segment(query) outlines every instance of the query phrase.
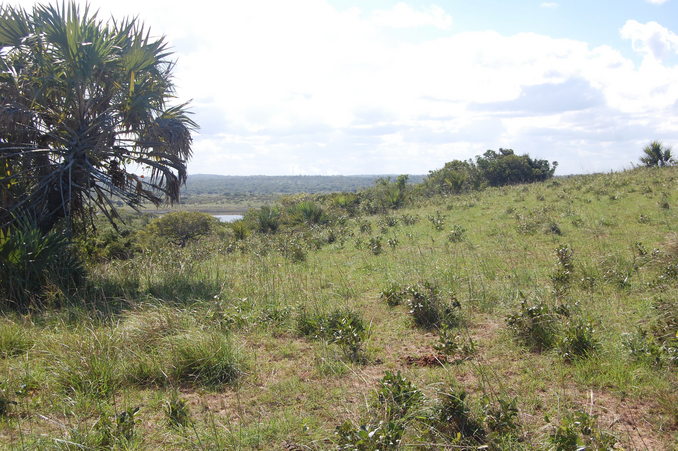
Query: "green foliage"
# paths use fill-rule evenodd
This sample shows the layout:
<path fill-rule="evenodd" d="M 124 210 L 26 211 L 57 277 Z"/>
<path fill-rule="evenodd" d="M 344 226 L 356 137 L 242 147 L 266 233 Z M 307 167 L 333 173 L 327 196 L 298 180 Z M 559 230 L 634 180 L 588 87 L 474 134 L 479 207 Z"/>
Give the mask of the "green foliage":
<path fill-rule="evenodd" d="M 335 434 L 337 437 L 337 447 L 339 450 L 364 451 L 381 451 L 396 450 L 400 448 L 400 444 L 405 428 L 402 423 L 394 421 L 381 421 L 374 423 L 363 424 L 357 427 L 348 421 L 336 428 Z"/>
<path fill-rule="evenodd" d="M 377 401 L 379 406 L 379 410 L 388 421 L 400 421 L 404 419 L 420 404 L 423 399 L 423 394 L 412 382 L 403 377 L 399 371 L 395 373 L 387 371 L 381 380 L 377 392 Z"/>
<path fill-rule="evenodd" d="M 443 215 L 438 211 L 436 211 L 433 215 L 429 215 L 427 218 L 431 223 L 436 230 L 439 231 L 443 230 L 445 223 L 445 216 Z"/>
<path fill-rule="evenodd" d="M 305 310 L 301 311 L 297 318 L 296 330 L 300 335 L 317 339 L 322 339 L 340 346 L 349 360 L 358 363 L 366 362 L 363 349 L 363 345 L 368 333 L 361 315 L 353 310 L 339 309 L 328 313 L 310 313 Z"/>
<path fill-rule="evenodd" d="M 617 443 L 617 439 L 612 435 L 599 429 L 596 417 L 581 411 L 578 411 L 566 416 L 556 428 L 554 432 L 550 435 L 549 439 L 555 450 L 560 451 L 567 451 L 581 449 L 589 449 L 599 451 L 605 451 L 616 448 Z"/>
<path fill-rule="evenodd" d="M 57 301 L 58 297 L 73 290 L 83 282 L 85 272 L 82 264 L 66 234 L 55 228 L 44 234 L 36 226 L 26 219 L 21 219 L 4 232 L 0 229 L 0 298 L 0 306 L 22 311 L 41 306 L 51 299 Z"/>
<path fill-rule="evenodd" d="M 438 343 L 433 346 L 435 350 L 443 354 L 452 356 L 455 355 L 464 360 L 469 358 L 476 354 L 477 350 L 474 340 L 469 336 L 464 336 L 456 332 L 446 324 L 443 324 L 438 331 Z"/>
<path fill-rule="evenodd" d="M 183 428 L 188 426 L 191 422 L 191 417 L 188 403 L 183 399 L 179 397 L 179 391 L 173 390 L 168 400 L 165 401 L 164 406 L 164 411 L 168 425 L 172 428 Z"/>
<path fill-rule="evenodd" d="M 406 292 L 405 296 L 407 301 L 416 326 L 426 329 L 432 329 L 441 327 L 445 325 L 452 327 L 458 326 L 461 321 L 460 311 L 461 306 L 454 296 L 451 296 L 449 300 L 445 299 L 442 292 L 435 283 L 428 282 L 425 282 L 406 287 Z"/>
<path fill-rule="evenodd" d="M 530 306 L 527 301 L 523 300 L 520 305 L 520 308 L 518 312 L 511 314 L 507 317 L 507 324 L 509 328 L 521 343 L 534 351 L 539 352 L 552 348 L 556 341 L 558 330 L 558 314 L 545 303 L 540 301 Z"/>
<path fill-rule="evenodd" d="M 643 156 L 641 156 L 640 161 L 647 167 L 663 167 L 675 164 L 672 154 L 672 148 L 665 146 L 659 141 L 653 141 L 643 148 Z"/>
<path fill-rule="evenodd" d="M 476 165 L 471 161 L 465 161 L 455 160 L 445 164 L 443 168 L 429 172 L 429 174 L 423 182 L 423 187 L 426 192 L 446 195 L 453 194 L 457 194 L 480 189 L 483 183 L 483 178 Z"/>
<path fill-rule="evenodd" d="M 481 156 L 477 156 L 475 162 L 471 160 L 467 161 L 456 160 L 446 163 L 444 167 L 438 170 L 430 171 L 422 185 L 423 192 L 447 195 L 479 190 L 486 186 L 499 186 L 523 183 L 530 183 L 547 180 L 552 177 L 557 166 L 557 162 L 550 163 L 545 160 L 532 159 L 527 155 L 516 155 L 512 149 L 499 149 L 499 153 L 489 149 Z"/>
<path fill-rule="evenodd" d="M 440 393 L 438 403 L 435 407 L 434 413 L 431 419 L 429 420 L 431 429 L 435 435 L 444 437 L 457 443 L 461 442 L 465 444 L 474 443 L 480 443 L 484 442 L 486 433 L 481 420 L 476 417 L 471 410 L 467 402 L 467 393 L 463 390 L 451 388 L 447 391 Z"/>
<path fill-rule="evenodd" d="M 252 223 L 257 231 L 261 233 L 275 233 L 280 226 L 281 213 L 277 208 L 266 206 L 264 206 L 259 209 L 253 210 L 249 210 L 245 216 L 245 220 Z"/>
<path fill-rule="evenodd" d="M 323 224 L 328 222 L 328 218 L 320 205 L 310 201 L 302 201 L 290 207 L 288 213 L 291 218 L 293 223 L 303 223 L 309 225 Z"/>
<path fill-rule="evenodd" d="M 147 28 L 135 19 L 101 22 L 88 6 L 81 8 L 74 1 L 55 5 L 40 4 L 28 10 L 4 4 L 0 10 L 0 43 L 2 47 L 0 96 L 6 106 L 0 113 L 3 144 L 1 151 L 4 166 L 0 186 L 0 226 L 12 221 L 11 214 L 22 208 L 30 210 L 41 230 L 48 231 L 62 218 L 84 230 L 97 209 L 111 220 L 117 218 L 116 201 L 135 207 L 145 200 L 159 205 L 164 197 L 171 202 L 178 201 L 180 185 L 186 180 L 186 160 L 191 156 L 192 132 L 197 126 L 189 117 L 184 105 L 168 106 L 174 92 L 173 75 L 173 59 L 163 38 L 152 38 Z M 148 171 L 146 176 L 137 175 L 140 169 Z"/>
<path fill-rule="evenodd" d="M 588 357 L 600 348 L 600 344 L 596 336 L 594 325 L 591 321 L 586 321 L 579 319 L 571 319 L 561 333 L 558 339 L 557 346 L 560 354 L 565 361 L 571 361 Z"/>
<path fill-rule="evenodd" d="M 557 166 L 557 162 L 550 163 L 545 160 L 533 160 L 527 155 L 517 156 L 512 149 L 499 149 L 499 153 L 489 149 L 481 156 L 476 157 L 476 164 L 484 179 L 491 186 L 498 186 L 522 183 L 530 183 L 547 180 L 552 177 Z"/>
<path fill-rule="evenodd" d="M 133 407 L 116 414 L 111 414 L 107 408 L 100 409 L 98 418 L 91 428 L 84 425 L 79 425 L 70 432 L 67 440 L 58 441 L 60 449 L 76 450 L 81 449 L 95 449 L 99 450 L 116 449 L 130 449 L 134 447 L 137 442 L 137 437 L 138 433 L 136 427 L 138 421 L 136 417 L 139 407 Z"/>
<path fill-rule="evenodd" d="M 199 212 L 178 211 L 165 214 L 151 221 L 144 230 L 150 237 L 171 243 L 178 246 L 183 247 L 190 242 L 194 241 L 213 233 L 220 224 L 218 220 L 213 216 L 208 214 Z"/>
<path fill-rule="evenodd" d="M 563 294 L 570 286 L 574 270 L 573 256 L 575 252 L 567 245 L 562 245 L 555 249 L 558 260 L 558 265 L 556 271 L 551 277 L 553 283 L 557 294 Z"/>
<path fill-rule="evenodd" d="M 0 319 L 0 359 L 16 356 L 24 353 L 30 349 L 34 342 L 27 332 L 26 327 L 7 320 Z"/>
<path fill-rule="evenodd" d="M 463 239 L 466 231 L 462 226 L 458 225 L 453 225 L 452 228 L 448 234 L 448 241 L 453 242 L 461 242 Z"/>

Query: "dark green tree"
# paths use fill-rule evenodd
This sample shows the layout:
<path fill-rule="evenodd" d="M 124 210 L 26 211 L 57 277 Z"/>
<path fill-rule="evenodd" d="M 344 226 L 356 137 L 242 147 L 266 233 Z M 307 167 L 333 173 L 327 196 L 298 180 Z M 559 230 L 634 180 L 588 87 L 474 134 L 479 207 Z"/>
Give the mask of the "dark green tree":
<path fill-rule="evenodd" d="M 0 226 L 9 224 L 18 212 L 31 215 L 44 232 L 64 218 L 67 226 L 85 227 L 94 212 L 100 211 L 113 221 L 117 216 L 115 207 L 117 200 L 134 207 L 147 200 L 155 204 L 178 201 L 180 185 L 186 181 L 186 160 L 191 157 L 192 132 L 197 126 L 189 117 L 184 104 L 174 105 L 173 63 L 164 38 L 152 38 L 147 28 L 135 19 L 101 21 L 87 6 L 81 7 L 70 1 L 59 6 L 37 5 L 30 10 L 4 5 L 0 6 Z"/>
<path fill-rule="evenodd" d="M 646 167 L 661 167 L 674 165 L 675 161 L 672 157 L 671 148 L 663 145 L 660 141 L 653 141 L 643 148 L 643 156 L 641 156 L 640 160 Z"/>

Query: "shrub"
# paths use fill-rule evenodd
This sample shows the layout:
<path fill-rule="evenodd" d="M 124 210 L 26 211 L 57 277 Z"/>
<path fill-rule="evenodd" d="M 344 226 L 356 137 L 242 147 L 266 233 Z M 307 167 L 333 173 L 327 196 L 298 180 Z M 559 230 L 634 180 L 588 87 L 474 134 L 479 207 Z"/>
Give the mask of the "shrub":
<path fill-rule="evenodd" d="M 445 218 L 440 212 L 436 211 L 433 215 L 429 215 L 428 217 L 429 221 L 430 221 L 435 229 L 439 231 L 443 230 L 445 222 Z"/>
<path fill-rule="evenodd" d="M 518 312 L 512 314 L 507 317 L 507 324 L 509 328 L 520 342 L 532 350 L 539 352 L 550 349 L 555 343 L 558 330 L 558 320 L 557 316 L 548 305 L 543 302 L 538 302 L 533 305 L 529 305 L 526 301 L 522 301 Z"/>
<path fill-rule="evenodd" d="M 566 416 L 556 428 L 554 432 L 550 435 L 549 440 L 555 449 L 559 451 L 565 451 L 581 449 L 604 450 L 612 449 L 616 448 L 617 442 L 616 438 L 610 434 L 599 429 L 597 422 L 597 418 L 581 411 L 578 411 Z"/>
<path fill-rule="evenodd" d="M 337 448 L 340 450 L 363 450 L 367 451 L 376 450 L 395 450 L 400 449 L 400 444 L 402 436 L 405 430 L 405 426 L 399 422 L 391 421 L 380 421 L 373 423 L 363 424 L 357 427 L 348 421 L 336 428 L 335 434 L 337 437 Z"/>
<path fill-rule="evenodd" d="M 453 242 L 459 242 L 463 240 L 465 232 L 465 230 L 462 226 L 458 225 L 454 225 L 448 235 L 448 241 Z"/>
<path fill-rule="evenodd" d="M 401 304 L 405 300 L 407 293 L 405 289 L 400 286 L 396 284 L 393 284 L 380 292 L 380 298 L 386 302 L 388 306 L 394 307 Z"/>
<path fill-rule="evenodd" d="M 672 149 L 669 147 L 665 146 L 659 141 L 653 141 L 643 148 L 643 156 L 641 156 L 640 161 L 647 167 L 661 167 L 674 165 L 675 161 L 671 155 Z"/>
<path fill-rule="evenodd" d="M 327 222 L 328 220 L 322 208 L 318 205 L 310 201 L 303 201 L 294 205 L 289 208 L 289 214 L 294 223 L 303 223 L 309 225 L 322 224 Z"/>
<path fill-rule="evenodd" d="M 82 263 L 76 254 L 68 237 L 65 233 L 55 228 L 44 234 L 26 218 L 17 220 L 13 227 L 0 231 L 0 301 L 0 305 L 24 312 L 35 307 L 41 307 L 46 300 L 49 290 L 65 293 L 72 291 L 84 281 L 85 271 Z"/>
<path fill-rule="evenodd" d="M 361 363 L 365 361 L 363 350 L 363 345 L 364 341 L 367 337 L 367 331 L 362 318 L 356 311 L 339 309 L 326 314 L 320 313 L 312 313 L 302 310 L 297 318 L 297 331 L 303 336 L 318 339 L 322 339 L 332 343 L 338 344 L 349 360 L 354 362 Z"/>
<path fill-rule="evenodd" d="M 460 311 L 461 307 L 460 303 L 452 295 L 450 300 L 445 300 L 441 291 L 436 284 L 428 282 L 424 282 L 415 285 L 406 287 L 405 294 L 412 315 L 416 326 L 426 329 L 432 329 L 446 325 L 450 327 L 458 326 L 461 321 Z"/>
<path fill-rule="evenodd" d="M 375 237 L 371 237 L 368 242 L 368 244 L 369 248 L 372 253 L 372 254 L 377 255 L 381 254 L 383 250 L 382 242 L 382 238 L 379 236 Z"/>
<path fill-rule="evenodd" d="M 561 356 L 567 361 L 572 361 L 578 359 L 587 357 L 599 349 L 600 345 L 595 335 L 595 331 L 593 323 L 589 321 L 584 321 L 580 319 L 570 321 L 564 329 L 558 340 L 558 348 Z"/>
<path fill-rule="evenodd" d="M 183 428 L 188 426 L 191 423 L 190 412 L 188 404 L 184 399 L 180 398 L 178 392 L 173 390 L 169 399 L 164 402 L 164 410 L 167 423 L 171 428 Z"/>
<path fill-rule="evenodd" d="M 498 153 L 492 150 L 486 151 L 483 155 L 476 157 L 476 164 L 484 180 L 491 186 L 497 186 L 521 183 L 529 183 L 546 180 L 552 177 L 557 167 L 557 162 L 549 163 L 548 161 L 532 159 L 527 155 L 517 156 L 512 149 L 500 149 Z"/>
<path fill-rule="evenodd" d="M 461 359 L 468 359 L 476 353 L 476 348 L 475 343 L 470 336 L 465 337 L 458 333 L 455 333 L 447 324 L 443 324 L 438 332 L 438 336 L 439 342 L 434 345 L 434 349 L 439 352 L 446 355 L 456 355 Z"/>
<path fill-rule="evenodd" d="M 438 403 L 435 408 L 434 413 L 430 421 L 433 433 L 454 440 L 462 439 L 464 443 L 480 443 L 484 442 L 486 433 L 481 421 L 475 417 L 466 401 L 467 393 L 463 390 L 459 390 L 451 387 L 450 390 L 440 394 Z"/>
<path fill-rule="evenodd" d="M 381 380 L 377 392 L 377 400 L 380 410 L 387 421 L 400 421 L 406 418 L 411 412 L 423 399 L 423 394 L 414 384 L 402 376 L 400 372 L 394 373 L 387 371 Z"/>
<path fill-rule="evenodd" d="M 145 232 L 152 237 L 183 247 L 190 242 L 211 234 L 220 224 L 218 219 L 211 215 L 199 212 L 178 211 L 164 214 L 150 222 L 145 228 Z"/>

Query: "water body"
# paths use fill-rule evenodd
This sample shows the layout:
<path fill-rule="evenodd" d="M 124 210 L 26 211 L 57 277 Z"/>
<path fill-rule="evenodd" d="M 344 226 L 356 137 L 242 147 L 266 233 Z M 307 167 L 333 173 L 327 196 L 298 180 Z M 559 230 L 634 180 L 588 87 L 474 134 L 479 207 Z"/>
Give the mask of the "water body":
<path fill-rule="evenodd" d="M 232 222 L 243 218 L 243 215 L 235 214 L 216 214 L 212 216 L 214 216 L 222 222 Z"/>

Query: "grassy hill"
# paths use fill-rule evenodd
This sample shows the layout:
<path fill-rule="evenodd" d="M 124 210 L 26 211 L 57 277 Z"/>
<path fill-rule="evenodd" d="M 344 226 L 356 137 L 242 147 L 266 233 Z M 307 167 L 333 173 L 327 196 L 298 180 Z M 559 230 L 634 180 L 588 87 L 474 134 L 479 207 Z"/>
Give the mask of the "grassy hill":
<path fill-rule="evenodd" d="M 91 264 L 87 302 L 70 306 L 62 293 L 54 292 L 51 301 L 64 307 L 30 315 L 7 314 L 0 327 L 0 444 L 11 449 L 381 449 L 413 447 L 419 449 L 474 449 L 482 444 L 494 449 L 605 449 L 616 445 L 629 449 L 672 449 L 677 445 L 678 411 L 676 334 L 678 321 L 678 167 L 560 178 L 543 183 L 496 188 L 455 196 L 424 198 L 388 214 L 355 217 L 337 216 L 325 225 L 299 226 L 268 234 L 238 232 L 238 224 L 185 247 L 155 246 L 133 258 Z"/>

